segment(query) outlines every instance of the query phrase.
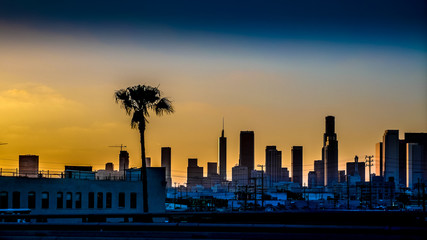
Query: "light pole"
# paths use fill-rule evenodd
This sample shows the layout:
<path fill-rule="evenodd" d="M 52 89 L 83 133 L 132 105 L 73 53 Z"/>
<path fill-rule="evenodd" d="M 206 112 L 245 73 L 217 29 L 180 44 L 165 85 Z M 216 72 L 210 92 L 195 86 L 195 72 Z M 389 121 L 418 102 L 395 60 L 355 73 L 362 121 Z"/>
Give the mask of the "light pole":
<path fill-rule="evenodd" d="M 264 165 L 259 165 L 261 164 L 257 165 L 257 167 L 261 167 L 262 175 L 262 185 L 261 190 L 262 194 L 261 198 L 262 196 L 262 208 L 264 208 L 264 171 L 263 169 Z"/>

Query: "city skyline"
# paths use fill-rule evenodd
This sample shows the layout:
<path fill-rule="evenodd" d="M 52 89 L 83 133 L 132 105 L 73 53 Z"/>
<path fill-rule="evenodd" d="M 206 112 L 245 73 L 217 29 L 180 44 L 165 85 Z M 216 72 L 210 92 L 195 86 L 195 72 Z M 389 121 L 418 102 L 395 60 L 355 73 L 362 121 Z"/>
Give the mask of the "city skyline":
<path fill-rule="evenodd" d="M 27 1 L 6 2 L 0 11 L 0 142 L 9 144 L 0 146 L 0 165 L 4 168 L 18 168 L 18 155 L 31 154 L 40 155 L 40 169 L 63 170 L 65 165 L 91 165 L 96 169 L 103 169 L 106 162 L 113 162 L 117 169 L 119 150 L 107 146 L 125 144 L 130 156 L 129 167 L 140 167 L 139 133 L 129 127 L 129 119 L 114 101 L 114 91 L 137 84 L 158 85 L 165 95 L 173 100 L 176 113 L 162 118 L 152 117 L 146 133 L 147 157 L 151 157 L 152 166 L 161 166 L 161 147 L 171 147 L 172 179 L 180 184 L 186 182 L 187 158 L 197 158 L 199 166 L 207 168 L 207 162 L 218 162 L 218 142 L 224 117 L 227 142 L 227 178 L 231 179 L 231 170 L 239 161 L 239 133 L 246 130 L 255 132 L 255 166 L 265 163 L 265 147 L 274 145 L 282 154 L 282 166 L 291 169 L 291 146 L 304 146 L 303 182 L 307 184 L 307 174 L 314 169 L 313 161 L 322 159 L 321 152 L 325 116 L 336 116 L 335 130 L 339 144 L 338 169 L 343 171 L 354 156 L 375 155 L 375 144 L 381 141 L 385 130 L 398 128 L 401 140 L 405 132 L 427 132 L 427 84 L 426 77 L 427 33 L 425 3 L 418 0 L 409 5 L 404 1 L 350 1 L 344 4 L 339 1 L 307 1 L 308 6 L 290 1 L 246 4 L 218 2 L 214 4 L 189 1 L 181 4 L 166 1 L 165 5 L 157 3 L 131 3 L 122 5 L 87 3 L 77 0 L 65 8 L 51 1 L 49 9 L 39 5 L 26 5 Z"/>

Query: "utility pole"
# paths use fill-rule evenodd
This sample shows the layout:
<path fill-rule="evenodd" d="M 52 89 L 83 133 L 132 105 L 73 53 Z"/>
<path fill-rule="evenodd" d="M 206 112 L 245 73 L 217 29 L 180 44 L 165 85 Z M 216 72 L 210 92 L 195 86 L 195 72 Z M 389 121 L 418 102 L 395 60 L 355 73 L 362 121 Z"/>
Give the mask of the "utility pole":
<path fill-rule="evenodd" d="M 370 204 L 370 209 L 372 209 L 372 185 L 371 170 L 371 166 L 373 166 L 373 160 L 374 162 L 373 157 L 375 156 L 367 156 L 366 154 L 365 158 L 366 166 L 370 167 L 369 168 L 369 178 L 370 192 L 369 196 Z"/>
<path fill-rule="evenodd" d="M 174 209 L 176 209 L 176 200 L 177 190 L 177 186 L 176 188 L 177 183 L 176 182 L 174 183 L 175 187 L 174 202 Z"/>
<path fill-rule="evenodd" d="M 262 186 L 261 190 L 262 196 L 261 195 L 262 201 L 262 208 L 264 208 L 264 171 L 263 169 L 264 165 L 258 165 L 256 166 L 261 167 L 262 175 Z"/>

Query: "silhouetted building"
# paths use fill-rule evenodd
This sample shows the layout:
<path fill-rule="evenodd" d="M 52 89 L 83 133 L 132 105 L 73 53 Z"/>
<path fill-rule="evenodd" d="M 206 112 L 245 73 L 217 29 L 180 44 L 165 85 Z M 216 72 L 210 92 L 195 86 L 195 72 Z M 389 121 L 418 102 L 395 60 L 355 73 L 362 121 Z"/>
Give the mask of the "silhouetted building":
<path fill-rule="evenodd" d="M 39 156 L 37 155 L 19 155 L 19 175 L 21 176 L 30 177 L 34 178 L 38 176 L 39 166 Z"/>
<path fill-rule="evenodd" d="M 384 168 L 384 177 L 385 181 L 390 181 L 390 178 L 392 178 L 397 187 L 399 180 L 399 130 L 386 130 L 383 137 L 383 146 Z"/>
<path fill-rule="evenodd" d="M 247 167 L 248 171 L 247 174 L 249 180 L 250 177 L 250 172 L 255 169 L 254 168 L 254 132 L 252 131 L 241 131 L 240 134 L 240 154 L 239 165 Z"/>
<path fill-rule="evenodd" d="M 383 144 L 384 143 L 380 142 L 375 145 L 375 153 L 374 163 L 376 171 L 377 176 L 383 176 L 384 169 L 383 168 L 384 159 L 383 156 Z"/>
<path fill-rule="evenodd" d="M 347 175 L 350 176 L 355 177 L 359 177 L 359 178 L 361 182 L 365 182 L 365 164 L 364 162 L 360 162 L 358 161 L 358 157 L 356 156 L 354 162 L 347 162 L 346 165 Z"/>
<path fill-rule="evenodd" d="M 108 171 L 114 171 L 114 164 L 111 162 L 107 163 L 106 162 L 105 170 Z"/>
<path fill-rule="evenodd" d="M 291 180 L 289 176 L 289 170 L 286 168 L 281 168 L 281 181 L 288 182 L 292 181 Z"/>
<path fill-rule="evenodd" d="M 317 176 L 315 171 L 309 171 L 308 176 L 308 188 L 312 188 L 316 186 L 317 186 Z"/>
<path fill-rule="evenodd" d="M 188 159 L 187 176 L 187 185 L 188 187 L 192 187 L 198 185 L 203 185 L 203 167 L 199 167 L 197 164 L 197 158 L 190 158 Z"/>
<path fill-rule="evenodd" d="M 337 137 L 335 131 L 335 116 L 327 116 L 326 119 L 324 138 L 324 145 L 322 153 L 322 159 L 324 163 L 324 171 L 325 183 L 327 186 L 331 186 L 338 182 L 338 144 Z"/>
<path fill-rule="evenodd" d="M 65 172 L 65 178 L 81 179 L 85 179 L 94 180 L 95 178 L 95 172 L 92 171 L 92 166 L 67 166 L 66 164 L 64 174 Z"/>
<path fill-rule="evenodd" d="M 424 182 L 423 173 L 424 175 L 423 166 L 423 146 L 418 143 L 407 143 L 407 187 L 411 188 L 415 188 L 414 185 L 418 184 L 419 181 L 421 183 Z"/>
<path fill-rule="evenodd" d="M 346 177 L 345 170 L 339 170 L 338 173 L 338 182 L 341 183 L 345 183 L 346 181 Z"/>
<path fill-rule="evenodd" d="M 167 187 L 172 187 L 171 170 L 171 148 L 169 147 L 162 147 L 161 150 L 161 166 L 165 168 L 166 174 L 165 176 L 166 180 Z"/>
<path fill-rule="evenodd" d="M 232 183 L 238 186 L 244 186 L 248 185 L 248 177 L 247 173 L 248 169 L 246 166 L 236 166 L 232 168 Z"/>
<path fill-rule="evenodd" d="M 267 146 L 265 152 L 266 150 L 266 161 L 265 159 L 266 174 L 268 177 L 268 181 L 266 185 L 267 186 L 273 186 L 273 182 L 274 183 L 281 181 L 281 177 L 282 167 L 281 169 L 282 161 L 282 152 L 277 150 L 275 146 Z"/>
<path fill-rule="evenodd" d="M 407 163 L 406 158 L 407 157 L 406 150 L 406 141 L 404 140 L 399 140 L 399 184 L 402 186 L 406 186 L 406 171 L 407 173 L 406 167 Z"/>
<path fill-rule="evenodd" d="M 427 179 L 427 133 L 405 133 L 405 141 L 408 143 L 418 143 L 422 148 L 422 164 L 423 178 L 425 182 Z"/>
<path fill-rule="evenodd" d="M 126 151 L 120 151 L 119 158 L 119 170 L 120 172 L 124 172 L 127 169 L 129 169 L 129 153 Z"/>
<path fill-rule="evenodd" d="M 297 183 L 299 183 L 302 187 L 303 177 L 303 147 L 301 146 L 293 146 L 291 150 L 291 157 L 292 177 L 292 182 Z"/>
<path fill-rule="evenodd" d="M 314 163 L 314 170 L 316 173 L 316 182 L 317 186 L 324 186 L 324 164 L 322 160 L 315 160 Z"/>
<path fill-rule="evenodd" d="M 146 167 L 151 167 L 151 158 L 150 157 L 146 157 L 145 161 L 146 159 Z"/>
<path fill-rule="evenodd" d="M 207 174 L 208 177 L 212 177 L 218 175 L 217 170 L 217 163 L 215 162 L 208 162 L 207 165 L 208 169 Z"/>
<path fill-rule="evenodd" d="M 223 128 L 221 135 L 221 136 L 219 139 L 219 161 L 218 159 L 219 165 L 219 173 L 222 180 L 226 180 L 227 178 L 227 155 L 227 139 L 228 138 L 224 137 L 224 130 Z"/>

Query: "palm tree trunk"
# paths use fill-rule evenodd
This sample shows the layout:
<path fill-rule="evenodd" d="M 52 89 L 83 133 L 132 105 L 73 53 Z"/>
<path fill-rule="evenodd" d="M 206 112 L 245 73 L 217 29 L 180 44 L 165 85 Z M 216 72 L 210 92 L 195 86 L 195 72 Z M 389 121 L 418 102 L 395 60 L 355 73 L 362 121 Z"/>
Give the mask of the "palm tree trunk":
<path fill-rule="evenodd" d="M 141 171 L 143 190 L 143 212 L 146 213 L 148 212 L 148 203 L 147 176 L 147 171 L 145 149 L 145 135 L 144 137 L 145 131 L 145 122 L 139 124 L 140 138 L 141 148 L 141 152 L 142 164 Z"/>

